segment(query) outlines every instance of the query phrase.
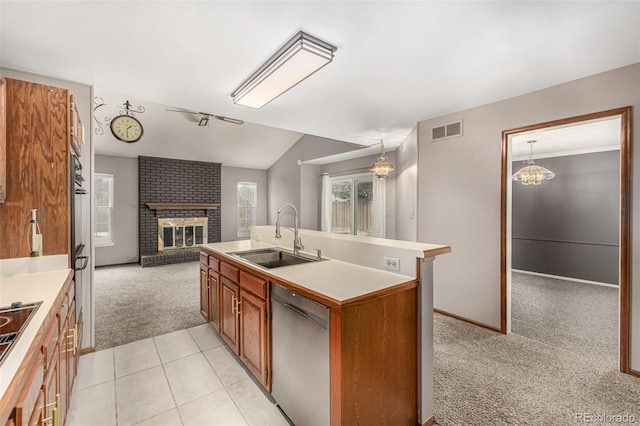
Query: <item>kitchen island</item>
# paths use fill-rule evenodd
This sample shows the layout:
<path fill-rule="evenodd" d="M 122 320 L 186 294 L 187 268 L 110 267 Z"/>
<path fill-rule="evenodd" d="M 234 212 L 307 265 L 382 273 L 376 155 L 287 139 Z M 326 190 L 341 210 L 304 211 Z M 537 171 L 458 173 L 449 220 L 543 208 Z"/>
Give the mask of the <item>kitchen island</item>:
<path fill-rule="evenodd" d="M 272 294 L 276 286 L 313 300 L 328 310 L 327 340 L 328 346 L 328 372 L 327 417 L 331 425 L 377 424 L 400 425 L 430 424 L 433 420 L 431 402 L 431 344 L 432 329 L 421 330 L 432 327 L 432 304 L 425 310 L 421 287 L 426 286 L 428 294 L 432 292 L 431 282 L 422 275 L 431 273 L 425 262 L 431 264 L 435 255 L 451 251 L 447 246 L 403 242 L 371 238 L 339 239 L 310 231 L 301 231 L 302 238 L 323 250 L 323 260 L 269 269 L 257 265 L 238 256 L 237 252 L 269 248 L 274 246 L 258 240 L 275 241 L 271 239 L 272 227 L 254 227 L 251 240 L 203 245 L 201 249 L 201 309 L 204 316 L 268 392 L 274 390 L 285 381 L 292 381 L 295 377 L 282 378 L 286 372 L 277 369 L 277 358 L 282 351 L 297 349 L 294 341 L 286 348 L 273 346 L 284 340 L 272 336 L 281 328 Z M 414 275 L 404 275 L 336 259 L 342 249 L 353 253 L 354 246 L 363 243 L 390 253 L 405 251 L 414 266 Z M 323 369 L 322 365 L 308 365 L 301 369 Z M 287 242 L 284 238 L 281 249 L 286 250 Z M 368 250 L 359 247 L 359 256 Z"/>

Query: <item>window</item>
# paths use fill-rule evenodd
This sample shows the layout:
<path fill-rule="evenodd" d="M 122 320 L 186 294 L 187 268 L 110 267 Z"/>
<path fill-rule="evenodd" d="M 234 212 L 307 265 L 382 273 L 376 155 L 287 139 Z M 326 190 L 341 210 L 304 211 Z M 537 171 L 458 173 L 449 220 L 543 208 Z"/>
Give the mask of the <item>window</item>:
<path fill-rule="evenodd" d="M 331 179 L 331 204 L 332 208 L 331 227 L 331 232 L 337 233 L 369 236 L 373 234 L 372 210 L 373 206 L 373 178 L 372 174 L 365 174 Z"/>
<path fill-rule="evenodd" d="M 237 182 L 237 237 L 248 237 L 250 234 L 249 228 L 256 224 L 257 192 L 257 183 L 249 182 Z"/>
<path fill-rule="evenodd" d="M 105 245 L 113 245 L 113 210 L 114 176 L 109 174 L 102 174 L 96 173 L 94 176 L 94 224 L 95 242 L 96 246 Z"/>

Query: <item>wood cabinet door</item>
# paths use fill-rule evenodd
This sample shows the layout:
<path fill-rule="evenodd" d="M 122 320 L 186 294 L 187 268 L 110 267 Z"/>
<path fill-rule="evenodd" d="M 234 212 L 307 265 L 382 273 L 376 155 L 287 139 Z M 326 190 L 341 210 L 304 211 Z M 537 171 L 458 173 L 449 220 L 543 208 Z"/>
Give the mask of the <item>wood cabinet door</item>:
<path fill-rule="evenodd" d="M 42 386 L 40 386 L 34 409 L 29 420 L 28 425 L 39 425 L 43 424 L 44 412 L 44 390 Z"/>
<path fill-rule="evenodd" d="M 44 372 L 44 358 L 42 354 L 38 353 L 36 359 L 23 388 L 18 397 L 15 407 L 15 421 L 17 426 L 25 426 L 31 424 L 28 419 L 35 418 L 40 418 L 43 406 L 42 383 Z"/>
<path fill-rule="evenodd" d="M 37 217 L 43 236 L 43 249 L 41 255 L 49 255 L 68 254 L 70 246 L 70 224 L 69 203 L 71 191 L 70 184 L 70 169 L 68 137 L 68 90 L 12 79 L 6 78 L 6 158 L 11 160 L 11 167 L 6 168 L 6 203 L 0 211 L 0 234 L 4 240 L 0 248 L 0 258 L 20 258 L 30 255 L 25 243 L 26 216 L 32 208 L 38 208 Z"/>
<path fill-rule="evenodd" d="M 246 291 L 241 290 L 239 307 L 240 313 L 241 358 L 249 369 L 260 381 L 267 388 L 268 371 L 267 373 L 267 319 L 266 315 L 267 311 L 267 304 L 265 300 L 261 299 Z"/>
<path fill-rule="evenodd" d="M 80 340 L 79 336 L 80 328 L 76 321 L 76 302 L 73 300 L 68 315 L 68 328 L 67 333 L 69 345 L 68 351 L 69 355 L 68 360 L 69 363 L 68 368 L 68 396 L 70 401 L 71 392 L 74 380 L 77 373 L 77 364 L 79 360 L 79 356 L 80 348 L 79 344 Z"/>
<path fill-rule="evenodd" d="M 209 288 L 209 304 L 210 312 L 209 323 L 218 333 L 220 330 L 220 277 L 218 273 L 211 269 L 208 270 Z"/>
<path fill-rule="evenodd" d="M 236 310 L 238 302 L 239 292 L 239 286 L 225 277 L 221 277 L 220 282 L 220 310 L 220 335 L 227 343 L 230 348 L 237 354 L 239 354 L 239 318 Z"/>
<path fill-rule="evenodd" d="M 80 312 L 77 316 L 76 327 L 77 325 L 76 336 L 76 351 L 75 355 L 73 375 L 74 379 L 77 374 L 79 359 L 82 347 L 83 339 L 83 334 L 84 330 L 83 325 L 84 325 L 83 318 L 83 314 L 82 307 L 80 307 Z M 77 309 L 77 305 L 75 308 Z"/>
<path fill-rule="evenodd" d="M 60 413 L 59 409 L 60 397 L 59 374 L 59 359 L 54 359 L 48 367 L 48 368 L 45 372 L 45 378 L 43 386 L 45 399 L 44 410 L 44 418 L 43 420 L 44 424 L 59 424 L 57 418 L 59 418 Z M 59 347 L 55 349 L 59 351 Z"/>
<path fill-rule="evenodd" d="M 209 308 L 209 292 L 210 287 L 209 285 L 207 268 L 200 264 L 200 311 L 203 317 L 209 322 L 210 309 Z"/>
<path fill-rule="evenodd" d="M 67 314 L 60 332 L 60 355 L 59 378 L 59 398 L 60 404 L 58 413 L 59 415 L 60 424 L 64 425 L 70 403 L 72 390 L 76 369 L 77 344 L 75 316 L 75 300 L 71 300 Z"/>
<path fill-rule="evenodd" d="M 68 316 L 62 319 L 62 327 L 60 331 L 58 344 L 60 353 L 58 372 L 59 378 L 59 385 L 57 393 L 59 394 L 59 401 L 58 414 L 63 425 L 65 419 L 65 415 L 68 405 L 70 390 L 67 378 L 69 374 L 69 359 L 72 354 L 70 354 L 69 349 L 72 345 L 69 341 L 69 332 Z"/>

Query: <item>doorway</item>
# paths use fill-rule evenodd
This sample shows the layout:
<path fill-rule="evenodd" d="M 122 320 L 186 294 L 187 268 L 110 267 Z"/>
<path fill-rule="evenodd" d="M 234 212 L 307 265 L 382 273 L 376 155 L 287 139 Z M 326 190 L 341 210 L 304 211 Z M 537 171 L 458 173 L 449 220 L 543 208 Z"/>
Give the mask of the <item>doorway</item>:
<path fill-rule="evenodd" d="M 542 123 L 504 131 L 502 142 L 501 212 L 501 332 L 506 333 L 511 332 L 511 312 L 512 314 L 511 288 L 513 236 L 512 219 L 512 181 L 513 139 L 519 135 L 525 135 L 551 128 L 558 128 L 593 121 L 602 121 L 611 118 L 619 118 L 620 133 L 619 178 L 619 207 L 618 211 L 619 225 L 618 272 L 619 289 L 618 330 L 618 361 L 620 371 L 629 373 L 629 317 L 630 237 L 630 204 L 631 184 L 630 180 L 631 172 L 631 106 L 606 111 Z"/>

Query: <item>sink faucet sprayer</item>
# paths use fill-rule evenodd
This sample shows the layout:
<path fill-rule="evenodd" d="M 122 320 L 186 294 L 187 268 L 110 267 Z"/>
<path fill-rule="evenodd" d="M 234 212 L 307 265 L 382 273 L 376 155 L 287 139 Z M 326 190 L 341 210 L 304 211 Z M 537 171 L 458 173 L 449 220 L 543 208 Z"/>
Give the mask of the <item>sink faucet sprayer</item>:
<path fill-rule="evenodd" d="M 298 254 L 299 250 L 305 249 L 299 236 L 298 222 L 297 213 L 297 209 L 292 203 L 286 203 L 277 210 L 276 230 L 275 234 L 275 238 L 281 239 L 280 224 L 280 214 L 282 210 L 286 207 L 292 207 L 294 214 L 294 233 L 293 250 L 294 254 Z"/>

